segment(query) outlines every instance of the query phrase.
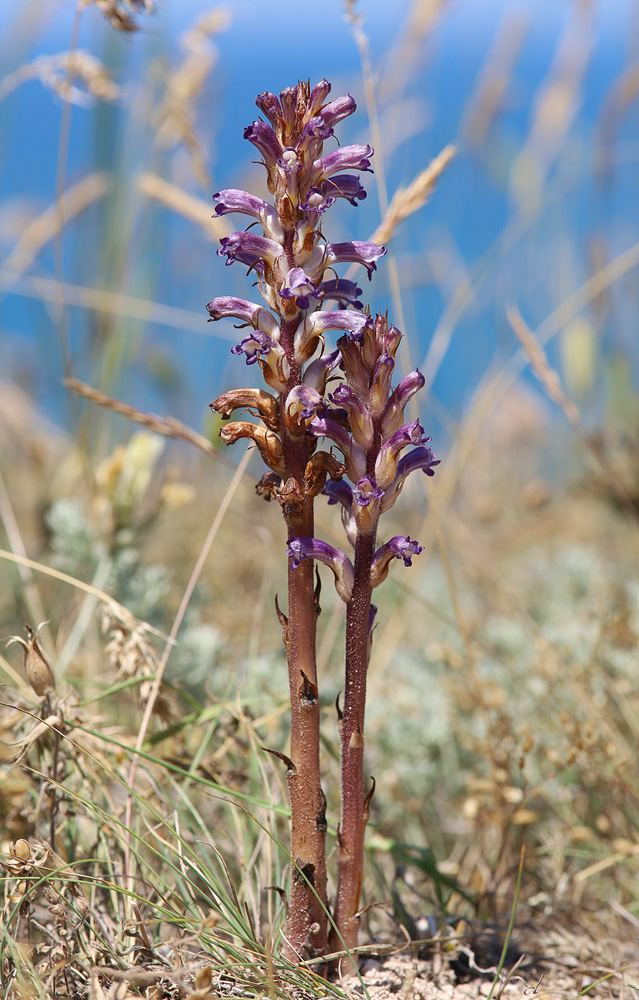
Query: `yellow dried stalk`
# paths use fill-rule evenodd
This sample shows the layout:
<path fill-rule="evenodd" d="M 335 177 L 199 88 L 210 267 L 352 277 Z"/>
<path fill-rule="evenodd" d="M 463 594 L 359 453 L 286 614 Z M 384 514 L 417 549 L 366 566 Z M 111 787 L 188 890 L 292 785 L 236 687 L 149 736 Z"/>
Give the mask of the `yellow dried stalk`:
<path fill-rule="evenodd" d="M 173 417 L 162 417 L 147 413 L 120 401 L 74 378 L 66 378 L 65 385 L 81 396 L 98 405 L 125 416 L 129 419 L 144 426 L 157 433 L 166 437 L 182 440 L 195 446 L 208 454 L 219 454 L 209 440 L 191 429 Z"/>
<path fill-rule="evenodd" d="M 81 11 L 92 4 L 99 9 L 115 30 L 128 34 L 138 30 L 138 26 L 133 16 L 127 10 L 149 13 L 153 11 L 154 4 L 153 0 L 126 0 L 122 3 L 118 0 L 80 0 L 77 9 Z"/>
<path fill-rule="evenodd" d="M 56 93 L 63 99 L 73 103 L 86 104 L 88 94 L 96 99 L 113 101 L 121 95 L 120 87 L 113 81 L 107 68 L 91 54 L 83 50 L 75 50 L 40 57 L 20 67 L 5 77 L 0 83 L 0 101 L 5 98 L 25 82 L 36 79 Z M 87 87 L 85 92 L 74 86 L 73 80 L 79 80 Z"/>
<path fill-rule="evenodd" d="M 483 147 L 493 122 L 502 109 L 511 90 L 513 72 L 527 34 L 529 23 L 527 18 L 519 11 L 510 11 L 506 13 L 488 57 L 480 73 L 476 89 L 471 96 L 466 109 L 462 131 L 469 143 L 477 148 Z"/>
<path fill-rule="evenodd" d="M 447 145 L 425 170 L 418 174 L 407 188 L 401 188 L 396 191 L 380 225 L 375 231 L 371 238 L 372 243 L 386 244 L 394 235 L 400 223 L 420 209 L 432 194 L 437 181 L 456 153 L 456 148 L 452 145 Z"/>
<path fill-rule="evenodd" d="M 42 248 L 60 233 L 65 224 L 107 193 L 111 185 L 110 176 L 105 172 L 96 172 L 85 177 L 66 191 L 57 200 L 25 227 L 17 244 L 6 259 L 4 265 L 5 269 L 20 273 L 28 268 Z"/>
<path fill-rule="evenodd" d="M 506 311 L 508 320 L 520 343 L 533 372 L 544 387 L 549 397 L 561 408 L 573 429 L 600 469 L 628 515 L 633 520 L 637 521 L 637 513 L 627 488 L 595 443 L 583 424 L 579 410 L 574 401 L 567 397 L 564 391 L 558 373 L 550 366 L 542 346 L 515 307 L 508 307 Z"/>
<path fill-rule="evenodd" d="M 229 14 L 220 7 L 206 14 L 180 36 L 180 45 L 185 54 L 183 60 L 167 77 L 164 95 L 156 113 L 154 123 L 158 142 L 164 148 L 171 148 L 181 142 L 190 153 L 195 174 L 198 180 L 206 186 L 209 182 L 205 153 L 196 131 L 194 121 L 194 106 L 217 59 L 217 51 L 210 39 L 225 29 L 229 22 Z"/>
<path fill-rule="evenodd" d="M 176 185 L 166 181 L 154 173 L 144 172 L 137 179 L 138 190 L 144 195 L 157 201 L 200 226 L 210 240 L 217 241 L 229 234 L 231 230 L 225 219 L 217 217 L 212 217 L 211 202 L 192 196 Z"/>

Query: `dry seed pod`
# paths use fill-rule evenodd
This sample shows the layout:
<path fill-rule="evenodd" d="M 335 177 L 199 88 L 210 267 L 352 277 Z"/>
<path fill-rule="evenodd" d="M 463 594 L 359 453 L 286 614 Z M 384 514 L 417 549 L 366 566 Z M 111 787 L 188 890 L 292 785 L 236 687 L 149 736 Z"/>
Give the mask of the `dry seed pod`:
<path fill-rule="evenodd" d="M 38 642 L 40 631 L 47 622 L 42 622 L 35 631 L 30 626 L 26 625 L 27 641 L 18 636 L 11 636 L 7 642 L 7 646 L 18 642 L 25 650 L 25 670 L 27 679 L 33 690 L 38 697 L 46 697 L 54 691 L 55 685 L 53 672 Z"/>

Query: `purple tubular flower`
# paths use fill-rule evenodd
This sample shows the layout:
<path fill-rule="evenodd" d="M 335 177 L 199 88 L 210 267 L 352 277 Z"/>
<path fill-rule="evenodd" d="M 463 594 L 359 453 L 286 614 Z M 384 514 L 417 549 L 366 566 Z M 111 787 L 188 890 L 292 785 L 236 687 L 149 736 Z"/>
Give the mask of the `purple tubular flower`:
<path fill-rule="evenodd" d="M 347 412 L 349 422 L 354 439 L 367 451 L 371 446 L 374 438 L 374 428 L 372 418 L 368 408 L 351 388 L 342 383 L 337 388 L 330 398 L 333 403 L 344 408 Z"/>
<path fill-rule="evenodd" d="M 255 328 L 263 331 L 275 339 L 279 339 L 279 325 L 276 319 L 267 309 L 253 302 L 229 296 L 221 296 L 210 301 L 206 307 L 210 315 L 210 321 L 216 321 L 223 318 L 234 317 L 239 319 Z"/>
<path fill-rule="evenodd" d="M 434 474 L 434 467 L 440 463 L 433 451 L 425 445 L 414 449 L 401 459 L 398 464 L 397 474 L 406 477 L 409 473 L 418 469 L 422 469 L 427 475 L 432 477 Z M 428 437 L 427 441 L 432 440 Z"/>
<path fill-rule="evenodd" d="M 283 230 L 277 213 L 273 207 L 263 200 L 240 189 L 225 189 L 213 195 L 213 199 L 216 203 L 215 208 L 216 215 L 223 215 L 236 212 L 251 216 L 259 221 L 269 236 L 273 236 L 279 239 L 283 238 Z"/>
<path fill-rule="evenodd" d="M 325 389 L 328 377 L 341 361 L 341 353 L 338 349 L 312 361 L 306 368 L 304 372 L 303 379 L 304 384 L 317 389 L 318 392 L 323 393 Z"/>
<path fill-rule="evenodd" d="M 393 558 L 401 558 L 406 566 L 412 566 L 412 556 L 421 554 L 423 547 L 409 537 L 397 535 L 381 546 L 376 552 L 371 564 L 371 586 L 374 587 L 383 582 L 388 574 L 389 566 Z"/>
<path fill-rule="evenodd" d="M 302 142 L 308 139 L 322 142 L 333 135 L 333 129 L 326 122 L 323 115 L 317 115 L 305 123 L 302 133 Z"/>
<path fill-rule="evenodd" d="M 394 359 L 385 352 L 380 355 L 375 364 L 372 381 L 372 390 L 370 398 L 370 404 L 376 414 L 383 408 L 389 396 L 391 381 L 395 365 Z"/>
<path fill-rule="evenodd" d="M 262 155 L 269 170 L 275 167 L 283 152 L 283 148 L 273 128 L 269 125 L 260 121 L 255 121 L 251 125 L 246 127 L 243 134 L 244 138 L 253 143 Z"/>
<path fill-rule="evenodd" d="M 298 86 L 286 88 L 279 92 L 280 102 L 282 109 L 282 116 L 285 127 L 289 130 L 294 127 L 297 109 Z"/>
<path fill-rule="evenodd" d="M 381 512 L 384 513 L 392 507 L 400 493 L 407 477 L 412 472 L 420 469 L 431 478 L 434 474 L 434 468 L 440 463 L 431 449 L 425 446 L 415 448 L 399 460 L 395 478 L 385 490 L 381 506 Z"/>
<path fill-rule="evenodd" d="M 292 559 L 292 568 L 297 568 L 304 559 L 311 558 L 324 563 L 333 571 L 335 578 L 335 586 L 340 597 L 346 602 L 350 601 L 352 594 L 354 582 L 354 572 L 352 563 L 342 552 L 325 542 L 315 538 L 299 537 L 293 537 L 288 541 L 287 554 Z"/>
<path fill-rule="evenodd" d="M 354 113 L 357 106 L 355 101 L 351 95 L 347 94 L 325 105 L 321 110 L 321 115 L 327 125 L 333 127 L 340 121 Z"/>
<path fill-rule="evenodd" d="M 367 193 L 361 183 L 360 179 L 357 175 L 347 174 L 339 174 L 326 179 L 322 182 L 321 187 L 324 196 L 331 195 L 335 198 L 340 197 L 344 198 L 350 202 L 353 206 L 357 207 L 357 200 L 363 200 L 367 197 Z"/>
<path fill-rule="evenodd" d="M 347 430 L 330 417 L 316 416 L 308 426 L 308 432 L 315 437 L 327 437 L 334 441 L 342 452 L 345 460 L 347 476 L 352 482 L 356 482 L 366 474 L 366 454 L 364 450 L 353 438 Z"/>
<path fill-rule="evenodd" d="M 321 283 L 317 288 L 318 298 L 326 300 L 335 300 L 341 305 L 351 305 L 356 309 L 360 310 L 364 307 L 359 297 L 362 293 L 362 289 L 353 282 L 343 278 L 329 280 Z"/>
<path fill-rule="evenodd" d="M 386 248 L 370 242 L 354 241 L 326 245 L 326 260 L 328 264 L 348 262 L 353 262 L 363 265 L 366 269 L 370 281 L 372 273 L 376 268 L 376 261 L 386 253 Z"/>
<path fill-rule="evenodd" d="M 328 480 L 322 492 L 328 496 L 328 505 L 341 504 L 344 509 L 350 513 L 353 501 L 353 491 L 344 479 L 338 481 Z"/>
<path fill-rule="evenodd" d="M 248 232 L 233 232 L 229 237 L 225 237 L 220 240 L 220 248 L 217 252 L 219 256 L 227 256 L 227 266 L 237 260 L 255 269 L 262 275 L 264 269 L 264 264 L 268 263 L 273 269 L 278 260 L 284 253 L 279 243 L 261 236 Z"/>
<path fill-rule="evenodd" d="M 393 392 L 383 412 L 381 426 L 382 436 L 385 440 L 392 435 L 402 424 L 404 410 L 411 397 L 425 385 L 424 376 L 416 369 L 404 377 Z"/>
<path fill-rule="evenodd" d="M 370 166 L 370 160 L 375 150 L 369 145 L 356 144 L 339 148 L 323 156 L 312 165 L 318 176 L 318 180 L 323 180 L 342 170 L 355 170 L 373 172 Z"/>
<path fill-rule="evenodd" d="M 353 492 L 350 486 L 343 479 L 338 481 L 329 480 L 325 485 L 323 493 L 328 496 L 328 505 L 341 504 L 341 519 L 346 536 L 350 544 L 355 548 L 357 537 L 357 523 L 353 515 Z"/>
<path fill-rule="evenodd" d="M 397 472 L 400 451 L 409 444 L 420 445 L 427 444 L 430 438 L 424 438 L 424 431 L 418 419 L 417 420 L 405 424 L 390 436 L 383 444 L 378 455 L 375 467 L 375 473 L 376 481 L 381 488 L 385 489 L 394 479 Z"/>
<path fill-rule="evenodd" d="M 263 92 L 256 98 L 255 102 L 257 106 L 266 117 L 274 130 L 278 129 L 282 114 L 281 106 L 277 96 L 269 92 Z"/>
<path fill-rule="evenodd" d="M 367 324 L 368 318 L 361 313 L 350 310 L 321 310 L 313 313 L 305 319 L 296 332 L 295 337 L 295 349 L 296 359 L 302 363 L 308 359 L 314 351 L 320 337 L 328 330 L 337 329 L 352 331 L 359 331 Z"/>
<path fill-rule="evenodd" d="M 310 95 L 307 112 L 310 117 L 313 117 L 320 113 L 323 103 L 331 90 L 331 85 L 327 79 L 323 78 L 313 89 Z"/>

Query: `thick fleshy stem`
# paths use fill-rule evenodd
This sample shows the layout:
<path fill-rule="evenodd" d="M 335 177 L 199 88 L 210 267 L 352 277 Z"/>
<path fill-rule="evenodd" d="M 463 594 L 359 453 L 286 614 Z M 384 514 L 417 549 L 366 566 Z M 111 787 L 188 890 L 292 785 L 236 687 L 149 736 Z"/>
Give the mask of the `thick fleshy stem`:
<path fill-rule="evenodd" d="M 288 620 L 285 633 L 291 708 L 290 757 L 294 766 L 287 771 L 291 809 L 291 857 L 293 866 L 285 936 L 284 955 L 294 962 L 325 951 L 327 938 L 325 846 L 326 832 L 325 799 L 320 780 L 320 717 L 316 662 L 316 635 L 317 603 L 312 560 L 307 560 L 296 569 L 289 560 L 288 581 Z M 288 390 L 280 397 L 282 437 L 287 482 L 292 478 L 301 489 L 309 457 L 309 438 L 304 433 L 294 437 L 287 430 L 283 416 L 289 391 L 300 382 L 298 367 L 292 360 Z M 283 503 L 282 509 L 287 527 L 288 540 L 300 535 L 314 537 L 313 499 L 308 495 L 303 503 Z M 293 358 L 295 325 L 282 320 L 280 341 L 288 358 Z"/>
<path fill-rule="evenodd" d="M 334 911 L 334 919 L 337 930 L 332 930 L 329 951 L 356 948 L 360 921 L 358 914 L 361 892 L 364 856 L 364 837 L 368 814 L 364 796 L 364 733 L 366 689 L 370 644 L 370 617 L 371 599 L 370 566 L 375 551 L 376 529 L 367 534 L 358 533 L 355 546 L 354 568 L 355 574 L 352 598 L 347 606 L 346 621 L 345 677 L 344 705 L 341 723 L 341 815 L 338 839 L 338 888 Z"/>

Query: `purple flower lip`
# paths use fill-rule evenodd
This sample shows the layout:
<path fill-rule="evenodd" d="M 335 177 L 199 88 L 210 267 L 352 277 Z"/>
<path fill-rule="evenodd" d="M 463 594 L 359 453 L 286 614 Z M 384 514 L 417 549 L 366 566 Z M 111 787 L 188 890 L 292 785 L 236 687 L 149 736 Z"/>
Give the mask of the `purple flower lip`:
<path fill-rule="evenodd" d="M 376 551 L 371 564 L 371 574 L 370 578 L 371 586 L 375 587 L 385 580 L 388 573 L 390 562 L 395 558 L 402 559 L 406 566 L 412 566 L 412 557 L 421 553 L 424 548 L 408 536 L 397 535 L 384 544 Z"/>
<path fill-rule="evenodd" d="M 391 485 L 396 476 L 400 450 L 410 445 L 426 445 L 431 438 L 424 438 L 424 431 L 418 419 L 417 420 L 405 424 L 392 434 L 383 444 L 379 452 L 375 465 L 375 475 L 377 483 L 384 489 Z"/>
<path fill-rule="evenodd" d="M 227 266 L 237 260 L 257 270 L 259 274 L 263 274 L 265 262 L 274 268 L 279 258 L 283 256 L 282 247 L 276 241 L 248 232 L 234 232 L 230 236 L 220 239 L 220 248 L 217 252 L 219 256 L 227 256 Z"/>
<path fill-rule="evenodd" d="M 349 262 L 353 262 L 363 265 L 366 269 L 370 280 L 372 273 L 376 268 L 376 261 L 386 254 L 386 248 L 370 242 L 355 241 L 333 244 L 328 244 L 326 248 L 326 259 L 328 264 Z"/>
<path fill-rule="evenodd" d="M 396 558 L 401 558 L 406 566 L 412 566 L 412 556 L 420 554 L 423 550 L 423 546 L 420 546 L 415 540 L 411 540 L 409 536 L 402 536 L 398 535 L 391 538 L 387 544 L 394 554 Z"/>
<path fill-rule="evenodd" d="M 346 602 L 351 600 L 354 582 L 354 570 L 351 562 L 344 553 L 325 542 L 316 538 L 300 537 L 293 537 L 288 541 L 287 554 L 292 559 L 291 566 L 296 569 L 304 559 L 311 558 L 324 563 L 333 571 L 335 578 L 335 586 L 340 597 Z"/>
<path fill-rule="evenodd" d="M 298 328 L 295 334 L 295 353 L 296 359 L 302 362 L 308 359 L 316 348 L 317 342 L 326 331 L 334 329 L 358 329 L 365 323 L 367 318 L 361 313 L 350 310 L 321 310 L 311 313 Z"/>
<path fill-rule="evenodd" d="M 293 267 L 288 271 L 280 288 L 279 293 L 283 299 L 290 299 L 295 298 L 299 309 L 308 309 L 311 298 L 317 298 L 317 289 L 315 283 L 305 272 L 301 267 Z"/>
<path fill-rule="evenodd" d="M 276 340 L 267 334 L 260 330 L 256 331 L 242 340 L 240 344 L 234 345 L 231 349 L 231 353 L 235 355 L 246 354 L 246 364 L 249 365 L 256 363 L 261 355 L 268 355 L 274 352 L 278 355 L 283 355 L 281 347 Z"/>
<path fill-rule="evenodd" d="M 362 290 L 353 282 L 343 278 L 331 279 L 323 282 L 317 287 L 318 298 L 328 300 L 335 300 L 341 305 L 351 305 L 354 309 L 361 310 L 363 307 L 363 303 L 359 298 L 362 294 Z"/>
<path fill-rule="evenodd" d="M 336 199 L 335 195 L 330 196 L 326 195 L 322 188 L 316 186 L 310 188 L 305 201 L 300 204 L 300 208 L 305 212 L 310 213 L 322 214 L 335 203 Z"/>
<path fill-rule="evenodd" d="M 361 183 L 360 179 L 357 175 L 345 174 L 338 174 L 326 179 L 322 183 L 321 188 L 324 196 L 331 195 L 335 198 L 340 197 L 344 198 L 350 202 L 353 206 L 357 207 L 358 200 L 363 200 L 367 197 L 367 193 Z"/>
<path fill-rule="evenodd" d="M 286 415 L 293 416 L 297 414 L 304 420 L 311 420 L 324 405 L 324 398 L 319 392 L 311 387 L 304 385 L 298 385 L 293 388 L 288 395 L 286 401 Z"/>
<path fill-rule="evenodd" d="M 434 469 L 440 463 L 431 449 L 425 446 L 421 446 L 413 449 L 398 461 L 395 477 L 385 490 L 381 505 L 381 513 L 384 513 L 392 507 L 397 499 L 409 474 L 414 471 L 420 469 L 429 477 L 434 476 Z"/>
<path fill-rule="evenodd" d="M 350 513 L 352 507 L 353 497 L 353 491 L 344 479 L 337 481 L 329 480 L 324 487 L 323 494 L 328 496 L 328 504 L 331 505 L 341 504 L 344 509 Z"/>
<path fill-rule="evenodd" d="M 384 491 L 378 488 L 373 481 L 370 476 L 367 475 L 358 482 L 352 494 L 360 507 L 368 507 L 370 503 L 381 499 L 384 495 Z"/>

